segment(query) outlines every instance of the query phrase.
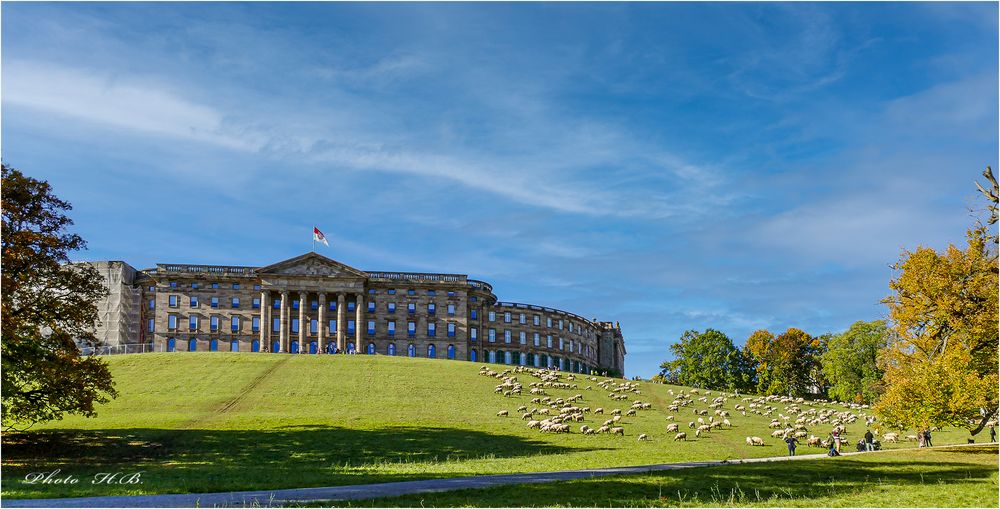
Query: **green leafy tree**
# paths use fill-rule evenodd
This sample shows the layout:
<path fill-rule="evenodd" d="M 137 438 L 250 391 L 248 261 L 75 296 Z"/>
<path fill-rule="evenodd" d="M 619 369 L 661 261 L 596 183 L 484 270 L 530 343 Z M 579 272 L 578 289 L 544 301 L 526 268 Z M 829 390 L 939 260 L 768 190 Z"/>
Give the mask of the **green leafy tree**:
<path fill-rule="evenodd" d="M 675 359 L 661 364 L 663 378 L 677 384 L 717 390 L 748 390 L 751 374 L 741 352 L 723 332 L 712 329 L 702 332 L 691 330 L 685 332 L 677 343 L 670 346 Z"/>
<path fill-rule="evenodd" d="M 69 264 L 68 253 L 85 248 L 85 241 L 79 236 L 65 231 L 73 222 L 63 213 L 72 207 L 53 195 L 49 183 L 25 176 L 19 171 L 4 164 L 2 168 L 2 314 L 2 357 L 2 424 L 5 429 L 17 429 L 37 423 L 61 418 L 66 412 L 94 416 L 94 405 L 117 395 L 107 366 L 98 357 L 81 357 L 77 341 L 95 345 L 94 328 L 98 317 L 95 301 L 106 293 L 99 273 L 90 266 Z"/>
<path fill-rule="evenodd" d="M 821 355 L 822 373 L 831 385 L 828 392 L 832 398 L 842 401 L 871 404 L 882 394 L 882 379 L 885 371 L 877 365 L 879 353 L 889 345 L 890 332 L 884 320 L 868 322 L 858 321 L 843 333 L 830 337 L 827 351 Z"/>
<path fill-rule="evenodd" d="M 756 331 L 747 339 L 745 350 L 752 358 L 751 363 L 756 366 L 757 378 L 757 392 L 764 394 L 803 396 L 813 394 L 820 382 L 817 378 L 819 362 L 819 355 L 822 351 L 821 339 L 813 337 L 799 329 L 789 328 L 786 332 L 776 336 L 765 329 Z"/>

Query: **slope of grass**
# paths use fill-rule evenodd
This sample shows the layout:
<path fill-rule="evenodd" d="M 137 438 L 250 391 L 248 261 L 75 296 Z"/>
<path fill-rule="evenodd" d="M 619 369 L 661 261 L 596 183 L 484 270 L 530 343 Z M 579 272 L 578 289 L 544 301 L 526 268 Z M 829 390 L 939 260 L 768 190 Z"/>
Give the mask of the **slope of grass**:
<path fill-rule="evenodd" d="M 998 507 L 997 446 L 976 446 L 941 450 L 931 449 L 865 454 L 845 457 L 708 467 L 657 472 L 649 474 L 606 477 L 574 481 L 421 494 L 371 500 L 333 503 L 340 507 L 732 507 Z"/>
<path fill-rule="evenodd" d="M 483 474 L 589 468 L 710 459 L 731 459 L 785 454 L 783 442 L 769 438 L 768 418 L 752 414 L 730 417 L 735 427 L 685 442 L 672 442 L 673 433 L 665 432 L 672 387 L 642 383 L 642 394 L 629 397 L 653 403 L 653 408 L 623 419 L 626 437 L 579 435 L 579 424 L 597 427 L 606 416 L 589 415 L 584 423 L 574 423 L 571 434 L 547 434 L 528 429 L 515 411 L 520 404 L 532 407 L 530 394 L 507 398 L 492 392 L 499 380 L 479 375 L 477 363 L 378 356 L 325 356 L 236 353 L 175 353 L 108 357 L 121 397 L 100 409 L 97 419 L 70 417 L 23 433 L 3 435 L 3 497 L 22 498 L 221 491 L 356 484 Z M 547 390 L 554 397 L 584 394 L 583 406 L 628 409 L 628 402 L 614 402 L 594 383 L 579 376 L 577 390 Z M 141 484 L 119 485 L 93 484 L 89 481 L 97 472 L 143 472 Z M 56 470 L 81 480 L 75 484 L 25 483 L 26 474 Z M 935 444 L 964 442 L 965 432 L 956 430 L 935 434 Z M 747 447 L 745 435 L 765 436 L 766 447 Z M 695 418 L 689 406 L 676 415 L 682 426 Z M 865 429 L 856 424 L 847 428 L 855 440 Z M 537 379 L 523 374 L 518 378 L 525 385 Z M 638 433 L 649 434 L 650 442 L 637 442 Z M 501 408 L 510 411 L 511 417 L 496 417 Z M 825 435 L 830 429 L 816 429 L 816 435 Z M 693 408 L 705 409 L 700 401 Z"/>

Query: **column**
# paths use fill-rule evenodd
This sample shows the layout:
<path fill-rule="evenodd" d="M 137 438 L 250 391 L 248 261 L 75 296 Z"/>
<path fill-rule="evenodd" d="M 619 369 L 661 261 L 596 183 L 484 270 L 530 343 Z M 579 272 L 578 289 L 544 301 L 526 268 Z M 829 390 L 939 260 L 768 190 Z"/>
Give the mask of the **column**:
<path fill-rule="evenodd" d="M 279 352 L 284 353 L 288 351 L 288 344 L 289 330 L 288 317 L 289 313 L 288 306 L 288 291 L 281 291 L 280 302 L 280 313 L 279 336 Z"/>
<path fill-rule="evenodd" d="M 260 300 L 260 315 L 259 319 L 260 323 L 259 337 L 260 347 L 260 352 L 263 352 L 267 343 L 267 335 L 266 333 L 269 329 L 270 324 L 268 323 L 267 310 L 269 309 L 268 300 L 268 292 L 262 290 Z"/>
<path fill-rule="evenodd" d="M 325 340 L 326 328 L 325 309 L 327 305 L 326 300 L 326 293 L 320 292 L 318 296 L 319 302 L 318 319 L 318 346 L 317 350 L 320 354 L 325 353 Z"/>
<path fill-rule="evenodd" d="M 338 293 L 337 316 L 337 344 L 338 352 L 344 353 L 345 349 L 345 329 L 346 325 L 344 316 L 345 302 L 345 297 L 343 293 Z"/>
<path fill-rule="evenodd" d="M 304 354 L 308 352 L 307 337 L 307 328 L 305 312 L 307 304 L 307 293 L 299 291 L 299 337 L 299 353 Z"/>
<path fill-rule="evenodd" d="M 363 327 L 366 328 L 366 324 L 363 324 L 364 312 L 363 308 L 364 304 L 364 295 L 360 293 L 356 295 L 356 319 L 355 340 L 356 354 L 362 354 L 362 334 Z"/>

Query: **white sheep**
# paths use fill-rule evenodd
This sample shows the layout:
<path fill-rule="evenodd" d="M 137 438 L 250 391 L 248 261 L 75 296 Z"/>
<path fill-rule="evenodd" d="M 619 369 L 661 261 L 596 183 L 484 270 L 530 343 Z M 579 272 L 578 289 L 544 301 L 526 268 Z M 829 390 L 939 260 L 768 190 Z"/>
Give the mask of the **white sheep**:
<path fill-rule="evenodd" d="M 611 434 L 615 434 L 619 435 L 624 436 L 624 428 L 622 427 L 614 427 L 610 429 Z"/>
<path fill-rule="evenodd" d="M 666 429 L 667 432 L 678 432 L 679 430 L 679 426 L 676 422 L 672 424 L 668 425 Z"/>
<path fill-rule="evenodd" d="M 686 441 L 687 434 L 685 432 L 681 432 L 676 434 L 673 440 L 675 441 L 682 440 Z"/>
<path fill-rule="evenodd" d="M 648 440 L 648 436 L 645 434 L 640 434 L 638 437 L 638 441 L 644 441 Z"/>
<path fill-rule="evenodd" d="M 498 412 L 497 411 L 497 416 L 508 416 L 508 411 L 506 410 L 502 410 Z"/>

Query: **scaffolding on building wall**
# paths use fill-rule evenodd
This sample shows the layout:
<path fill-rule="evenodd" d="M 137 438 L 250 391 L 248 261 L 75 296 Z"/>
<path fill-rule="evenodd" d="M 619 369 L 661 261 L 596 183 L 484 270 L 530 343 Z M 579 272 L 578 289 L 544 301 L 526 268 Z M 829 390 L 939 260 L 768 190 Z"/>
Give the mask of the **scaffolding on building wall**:
<path fill-rule="evenodd" d="M 97 302 L 98 322 L 96 326 L 95 335 L 101 346 L 112 347 L 129 344 L 137 344 L 141 342 L 140 328 L 142 327 L 141 310 L 141 289 L 134 285 L 137 271 L 125 262 L 119 261 L 103 261 L 91 263 L 103 277 L 108 294 Z"/>

